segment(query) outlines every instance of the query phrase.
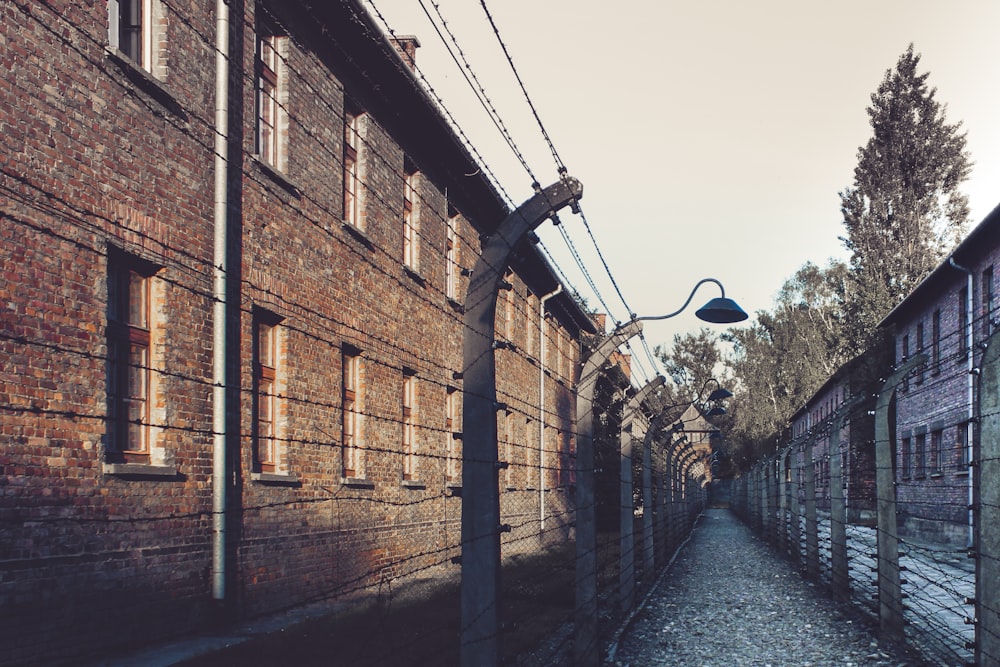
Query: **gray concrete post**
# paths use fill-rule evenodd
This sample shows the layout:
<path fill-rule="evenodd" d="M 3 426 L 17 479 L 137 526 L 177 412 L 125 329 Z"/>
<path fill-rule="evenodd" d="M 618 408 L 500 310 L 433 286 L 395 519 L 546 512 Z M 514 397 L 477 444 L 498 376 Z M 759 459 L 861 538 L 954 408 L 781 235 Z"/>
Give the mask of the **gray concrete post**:
<path fill-rule="evenodd" d="M 1000 343 L 995 335 L 990 338 L 981 362 L 979 398 L 980 434 L 977 453 L 974 449 L 974 487 L 976 571 L 976 615 L 975 664 L 980 666 L 1000 664 L 1000 482 L 1000 379 Z"/>
<path fill-rule="evenodd" d="M 816 469 L 813 453 L 815 434 L 811 432 L 805 440 L 803 465 L 804 469 L 804 492 L 806 544 L 805 561 L 807 576 L 818 581 L 820 569 L 818 532 L 818 522 L 815 479 Z"/>
<path fill-rule="evenodd" d="M 831 502 L 831 588 L 834 595 L 841 599 L 850 599 L 850 586 L 846 528 L 847 518 L 844 490 L 840 436 L 847 413 L 847 405 L 836 413 L 832 421 L 829 441 Z"/>
<path fill-rule="evenodd" d="M 789 555 L 795 564 L 801 564 L 802 559 L 801 507 L 799 499 L 801 470 L 800 461 L 800 453 L 797 446 L 792 446 L 789 451 L 789 462 L 791 478 L 789 493 Z"/>
<path fill-rule="evenodd" d="M 777 479 L 779 496 L 778 543 L 778 547 L 783 554 L 787 554 L 788 550 L 788 532 L 789 528 L 788 515 L 788 490 L 787 459 L 784 451 L 779 451 L 776 459 L 777 473 Z"/>
<path fill-rule="evenodd" d="M 878 592 L 881 635 L 890 641 L 901 641 L 903 637 L 903 610 L 899 563 L 896 505 L 894 446 L 895 433 L 890 429 L 889 414 L 898 383 L 918 365 L 926 361 L 927 354 L 917 354 L 891 374 L 878 395 L 876 406 L 875 431 L 878 558 Z"/>
<path fill-rule="evenodd" d="M 515 248 L 529 232 L 557 211 L 581 198 L 582 187 L 579 181 L 568 177 L 535 195 L 503 220 L 492 235 L 485 239 L 469 283 L 464 321 L 463 364 L 462 574 L 460 590 L 461 611 L 460 661 L 463 667 L 490 667 L 499 661 L 499 641 L 500 513 L 499 506 L 495 362 L 493 350 L 496 300 L 502 275 Z"/>
<path fill-rule="evenodd" d="M 593 431 L 593 398 L 596 385 L 601 370 L 614 351 L 627 340 L 642 331 L 642 321 L 632 320 L 618 328 L 591 353 L 584 363 L 577 389 L 577 461 L 576 494 L 576 598 L 574 637 L 574 664 L 580 667 L 592 667 L 598 665 L 601 659 L 597 628 L 597 571 Z"/>

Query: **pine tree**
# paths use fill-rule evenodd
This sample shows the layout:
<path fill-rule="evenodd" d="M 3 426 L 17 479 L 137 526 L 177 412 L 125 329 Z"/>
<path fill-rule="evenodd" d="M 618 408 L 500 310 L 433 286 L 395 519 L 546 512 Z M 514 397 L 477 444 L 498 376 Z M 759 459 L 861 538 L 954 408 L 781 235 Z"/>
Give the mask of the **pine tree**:
<path fill-rule="evenodd" d="M 973 167 L 966 149 L 966 136 L 959 124 L 946 123 L 946 108 L 935 100 L 936 89 L 927 87 L 928 73 L 917 73 L 920 55 L 914 54 L 912 43 L 892 70 L 887 71 L 867 110 L 874 135 L 859 151 L 853 186 L 840 193 L 843 222 L 848 233 L 841 239 L 851 253 L 849 283 L 844 298 L 850 355 L 861 351 L 872 342 L 877 323 L 937 265 L 962 236 L 969 218 L 968 198 L 958 190 Z"/>

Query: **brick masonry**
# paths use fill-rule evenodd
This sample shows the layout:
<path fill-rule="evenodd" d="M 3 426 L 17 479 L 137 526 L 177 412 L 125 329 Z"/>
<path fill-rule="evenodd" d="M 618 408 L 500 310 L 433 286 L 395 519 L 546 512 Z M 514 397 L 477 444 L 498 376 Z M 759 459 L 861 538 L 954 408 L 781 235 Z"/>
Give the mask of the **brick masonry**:
<path fill-rule="evenodd" d="M 13 665 L 102 652 L 191 631 L 218 617 L 211 595 L 212 485 L 212 337 L 214 16 L 208 3 L 154 1 L 161 47 L 153 75 L 109 49 L 105 3 L 17 2 L 0 5 L 0 131 L 5 136 L 0 184 L 0 411 L 0 523 L 0 608 L 18 611 L 3 623 L 1 664 Z M 254 3 L 232 3 L 235 24 L 234 107 L 230 231 L 239 273 L 231 288 L 231 442 L 227 614 L 239 616 L 262 614 L 319 599 L 349 596 L 377 584 L 431 568 L 455 571 L 460 542 L 460 480 L 447 480 L 446 392 L 461 389 L 463 276 L 455 300 L 446 297 L 445 256 L 447 221 L 457 225 L 460 268 L 472 268 L 483 235 L 506 214 L 495 192 L 453 176 L 475 171 L 471 163 L 457 166 L 454 149 L 429 150 L 414 137 L 431 132 L 397 115 L 431 118 L 400 85 L 364 76 L 394 62 L 388 50 L 368 70 L 303 26 L 322 20 L 296 4 L 269 17 L 288 31 L 282 172 L 255 158 Z M 500 447 L 511 468 L 501 473 L 505 555 L 571 537 L 572 427 L 581 331 L 593 325 L 565 294 L 550 301 L 542 324 L 537 301 L 558 284 L 538 254 L 527 246 L 515 258 L 509 309 L 497 308 L 497 337 L 514 345 L 497 351 L 498 395 L 514 428 Z M 111 465 L 107 456 L 108 258 L 112 247 L 156 265 L 153 296 L 157 332 L 152 352 L 157 459 L 147 468 Z M 254 313 L 279 317 L 277 470 L 268 476 L 254 462 Z M 344 350 L 359 353 L 363 361 L 363 480 L 345 480 L 342 435 Z M 361 160 L 365 229 L 361 234 L 342 221 L 345 98 L 366 109 Z M 402 266 L 402 176 L 407 160 L 417 167 L 415 214 L 419 225 L 419 266 L 413 271 Z M 404 375 L 416 377 L 416 479 L 403 480 L 402 388 Z M 390 102 L 404 92 L 394 116 Z M 547 526 L 541 531 L 541 497 Z"/>

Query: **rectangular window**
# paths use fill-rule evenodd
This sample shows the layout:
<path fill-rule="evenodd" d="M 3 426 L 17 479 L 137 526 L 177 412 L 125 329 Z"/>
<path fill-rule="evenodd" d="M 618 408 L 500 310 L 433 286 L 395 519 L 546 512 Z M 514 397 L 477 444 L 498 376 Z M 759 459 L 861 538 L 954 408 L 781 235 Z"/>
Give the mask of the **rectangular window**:
<path fill-rule="evenodd" d="M 507 465 L 504 471 L 505 486 L 512 489 L 513 483 L 513 478 L 514 438 L 514 413 L 510 412 L 505 412 L 503 425 L 504 459 Z"/>
<path fill-rule="evenodd" d="M 419 271 L 419 233 L 417 212 L 415 205 L 417 196 L 416 183 L 416 172 L 407 170 L 404 180 L 403 205 L 403 218 L 402 222 L 403 232 L 403 262 L 405 266 L 415 271 Z"/>
<path fill-rule="evenodd" d="M 958 425 L 956 429 L 956 457 L 955 455 L 956 466 L 960 472 L 967 472 L 971 460 L 971 445 L 969 435 L 969 430 L 970 426 L 967 421 Z"/>
<path fill-rule="evenodd" d="M 407 373 L 403 379 L 402 412 L 402 437 L 403 463 L 403 480 L 417 480 L 417 456 L 416 423 L 417 414 L 416 405 L 416 377 L 411 373 Z"/>
<path fill-rule="evenodd" d="M 901 343 L 901 352 L 900 365 L 909 359 L 909 335 L 905 334 L 902 338 Z M 900 385 L 900 391 L 906 391 L 909 387 L 909 373 L 903 379 Z"/>
<path fill-rule="evenodd" d="M 449 387 L 446 391 L 445 416 L 445 426 L 446 476 L 446 482 L 456 482 L 459 478 L 459 460 L 461 455 L 458 448 L 460 429 L 458 413 L 458 405 L 459 393 L 457 389 Z"/>
<path fill-rule="evenodd" d="M 285 110 L 287 101 L 287 92 L 284 80 L 284 57 L 287 50 L 287 38 L 279 34 L 269 25 L 263 23 L 258 26 L 256 50 L 257 106 L 257 125 L 256 152 L 259 159 L 275 169 L 283 171 L 285 167 L 284 160 Z"/>
<path fill-rule="evenodd" d="M 456 215 L 448 218 L 447 225 L 445 267 L 445 284 L 446 298 L 455 301 L 458 297 L 458 277 L 460 272 L 459 257 L 458 235 L 457 231 L 458 221 Z"/>
<path fill-rule="evenodd" d="M 526 324 L 525 331 L 525 342 L 526 354 L 530 357 L 534 357 L 536 353 L 534 314 L 538 312 L 539 307 L 538 303 L 538 299 L 530 289 L 526 294 L 526 305 L 528 313 L 525 319 Z"/>
<path fill-rule="evenodd" d="M 502 291 L 502 308 L 500 313 L 501 321 L 501 332 L 507 341 L 513 341 L 513 299 L 514 295 L 513 282 L 513 272 L 508 270 L 504 275 L 500 288 Z"/>
<path fill-rule="evenodd" d="M 153 51 L 152 18 L 152 0 L 108 0 L 109 42 L 110 46 L 126 56 L 138 66 L 148 71 L 152 70 Z"/>
<path fill-rule="evenodd" d="M 982 331 L 984 337 L 988 337 L 992 331 L 992 322 L 991 322 L 993 307 L 993 267 L 991 266 L 983 271 L 982 278 Z"/>
<path fill-rule="evenodd" d="M 932 373 L 937 374 L 939 371 L 941 348 L 941 315 L 940 310 L 935 310 L 932 315 L 932 336 L 931 355 Z"/>
<path fill-rule="evenodd" d="M 362 448 L 363 434 L 363 379 L 362 358 L 356 350 L 345 350 L 342 360 L 343 378 L 342 404 L 343 420 L 342 430 L 343 452 L 343 472 L 345 478 L 364 478 L 364 464 Z"/>
<path fill-rule="evenodd" d="M 254 311 L 253 366 L 253 390 L 255 399 L 253 405 L 253 438 L 255 445 L 255 466 L 259 472 L 276 472 L 278 468 L 279 451 L 277 440 L 277 424 L 279 412 L 278 379 L 279 352 L 278 347 L 278 317 L 264 311 Z"/>
<path fill-rule="evenodd" d="M 344 154 L 343 158 L 344 174 L 344 222 L 360 230 L 364 230 L 364 221 L 362 213 L 362 193 L 360 168 L 361 148 L 361 133 L 362 117 L 360 113 L 345 106 L 344 127 Z"/>
<path fill-rule="evenodd" d="M 925 476 L 926 472 L 926 460 L 925 456 L 926 434 L 917 434 L 914 439 L 914 473 L 916 477 L 920 478 Z"/>
<path fill-rule="evenodd" d="M 900 464 L 900 472 L 901 478 L 906 479 L 910 478 L 911 474 L 911 439 L 907 437 L 901 440 Z"/>
<path fill-rule="evenodd" d="M 148 463 L 151 449 L 151 404 L 154 393 L 154 378 L 152 370 L 153 340 L 151 302 L 151 286 L 156 267 L 135 257 L 114 251 L 109 253 L 108 298 L 108 405 L 109 413 L 108 436 L 109 452 L 122 457 L 128 462 Z"/>
<path fill-rule="evenodd" d="M 923 322 L 918 322 L 916 329 L 916 352 L 918 355 L 924 352 L 924 327 Z M 923 382 L 926 364 L 922 362 L 916 370 L 916 381 L 918 384 Z"/>
<path fill-rule="evenodd" d="M 940 430 L 934 430 L 931 434 L 929 457 L 929 465 L 931 473 L 939 473 L 942 469 L 942 438 L 943 432 Z"/>

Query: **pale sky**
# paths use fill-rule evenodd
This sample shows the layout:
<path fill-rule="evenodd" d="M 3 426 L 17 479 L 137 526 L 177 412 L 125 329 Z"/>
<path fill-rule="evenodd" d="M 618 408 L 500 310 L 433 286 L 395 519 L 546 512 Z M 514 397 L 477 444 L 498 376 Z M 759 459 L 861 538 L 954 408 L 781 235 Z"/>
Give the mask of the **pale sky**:
<path fill-rule="evenodd" d="M 838 192 L 851 185 L 858 149 L 872 136 L 865 109 L 879 83 L 912 41 L 950 122 L 962 121 L 975 167 L 964 189 L 970 197 L 974 227 L 1000 202 L 1000 70 L 996 50 L 1000 3 L 995 0 L 841 0 L 835 3 L 800 0 L 713 1 L 635 0 L 615 3 L 593 0 L 485 0 L 541 120 L 569 173 L 584 183 L 583 214 L 631 311 L 643 316 L 677 311 L 700 278 L 717 277 L 748 313 L 770 308 L 783 282 L 808 260 L 823 266 L 831 256 L 845 259 Z M 417 0 L 367 0 L 385 17 L 395 34 L 419 37 L 418 67 L 517 206 L 531 196 L 531 179 L 478 102 Z M 422 0 L 434 17 L 436 5 L 538 181 L 545 187 L 558 179 L 556 165 L 478 0 Z M 582 219 L 564 210 L 561 219 L 615 321 L 630 317 L 596 256 Z M 705 284 L 683 314 L 660 323 L 646 323 L 644 336 L 650 348 L 702 325 L 693 312 L 719 291 Z M 559 234 L 546 222 L 538 231 L 570 283 L 595 307 L 603 310 Z M 640 358 L 638 384 L 655 374 L 641 346 L 632 348 Z"/>

